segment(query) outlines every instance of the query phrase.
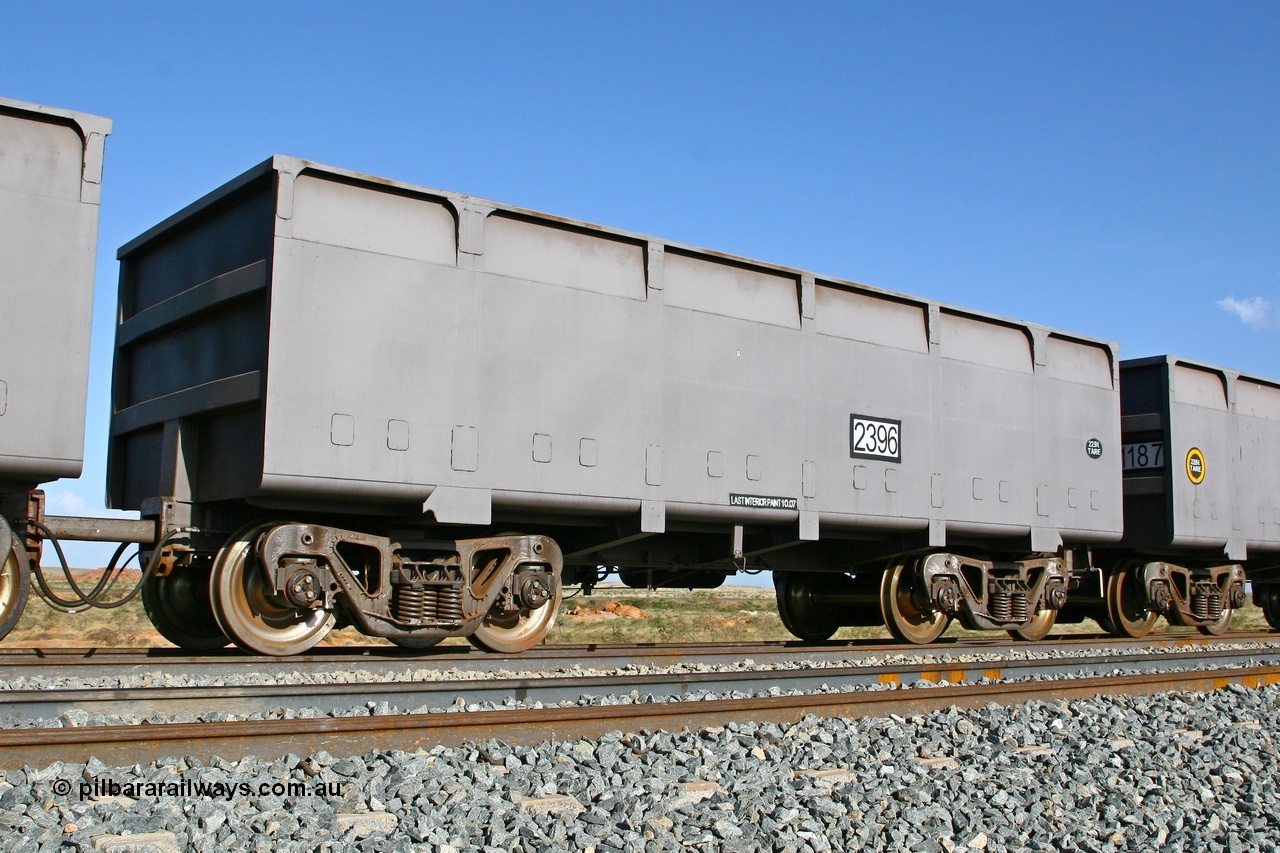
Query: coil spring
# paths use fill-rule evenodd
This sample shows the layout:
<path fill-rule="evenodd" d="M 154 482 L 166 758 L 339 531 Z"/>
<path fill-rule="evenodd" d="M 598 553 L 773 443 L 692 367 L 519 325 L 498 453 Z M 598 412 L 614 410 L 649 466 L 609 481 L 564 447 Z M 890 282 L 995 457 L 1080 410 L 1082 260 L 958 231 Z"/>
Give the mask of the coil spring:
<path fill-rule="evenodd" d="M 1221 594 L 1194 594 L 1191 599 L 1191 610 L 1194 617 L 1201 620 L 1215 620 L 1221 617 L 1223 606 L 1223 599 Z"/>
<path fill-rule="evenodd" d="M 427 622 L 453 624 L 461 623 L 464 619 L 461 589 L 454 587 L 428 587 L 405 585 L 398 585 L 393 588 L 392 607 L 392 616 L 401 623 L 422 623 Z"/>
<path fill-rule="evenodd" d="M 1027 596 L 1021 593 L 1009 593 L 999 592 L 990 594 L 988 613 L 993 620 L 999 622 L 1023 622 L 1029 618 L 1029 604 Z"/>
<path fill-rule="evenodd" d="M 419 623 L 435 619 L 435 597 L 425 588 L 406 585 L 398 585 L 393 588 L 392 610 L 394 618 L 398 621 L 404 623 Z"/>
<path fill-rule="evenodd" d="M 439 590 L 436 601 L 436 618 L 442 623 L 460 623 L 464 621 L 461 589 L 457 587 L 446 587 Z"/>

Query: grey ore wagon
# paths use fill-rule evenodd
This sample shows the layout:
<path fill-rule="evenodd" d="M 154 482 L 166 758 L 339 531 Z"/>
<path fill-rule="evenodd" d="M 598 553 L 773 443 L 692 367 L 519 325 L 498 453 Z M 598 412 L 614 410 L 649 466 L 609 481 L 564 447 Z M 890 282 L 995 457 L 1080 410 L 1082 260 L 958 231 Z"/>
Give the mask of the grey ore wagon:
<path fill-rule="evenodd" d="M 22 613 L 30 588 L 29 557 L 5 516 L 26 514 L 27 493 L 39 484 L 65 477 L 78 477 L 82 469 L 91 324 L 104 144 L 113 124 L 106 118 L 0 98 L 0 334 L 0 638 L 9 632 Z"/>
<path fill-rule="evenodd" d="M 123 246 L 109 466 L 110 503 L 199 531 L 144 588 L 152 618 L 170 640 L 195 649 L 232 641 L 259 652 L 287 655 L 311 647 L 337 622 L 415 648 L 458 634 L 495 651 L 526 649 L 546 636 L 565 584 L 593 584 L 610 570 L 634 586 L 714 586 L 736 570 L 774 570 L 782 619 L 800 637 L 825 638 L 841 625 L 885 622 L 900 638 L 927 643 L 957 617 L 967 624 L 1042 637 L 1066 598 L 1074 567 L 1122 536 L 1120 406 L 1116 349 L 1109 343 L 829 278 L 469 197 L 276 156 Z"/>

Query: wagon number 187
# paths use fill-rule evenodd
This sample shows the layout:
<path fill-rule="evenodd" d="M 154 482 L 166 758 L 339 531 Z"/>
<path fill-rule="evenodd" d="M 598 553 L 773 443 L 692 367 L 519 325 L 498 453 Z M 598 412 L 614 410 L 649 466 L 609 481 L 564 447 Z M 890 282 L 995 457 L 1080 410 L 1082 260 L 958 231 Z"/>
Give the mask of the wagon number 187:
<path fill-rule="evenodd" d="M 858 415 L 852 415 L 850 425 L 851 457 L 882 459 L 897 462 L 901 462 L 901 422 Z"/>
<path fill-rule="evenodd" d="M 1122 464 L 1123 470 L 1157 469 L 1163 467 L 1164 463 L 1163 455 L 1164 449 L 1162 442 L 1126 444 L 1122 446 Z"/>

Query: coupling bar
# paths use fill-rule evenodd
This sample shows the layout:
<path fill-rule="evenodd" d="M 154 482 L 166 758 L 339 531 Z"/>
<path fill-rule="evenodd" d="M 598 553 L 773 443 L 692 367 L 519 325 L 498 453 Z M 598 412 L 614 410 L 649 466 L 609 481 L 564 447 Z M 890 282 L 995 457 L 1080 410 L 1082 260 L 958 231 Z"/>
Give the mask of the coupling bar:
<path fill-rule="evenodd" d="M 58 539 L 64 541 L 83 541 L 151 545 L 158 541 L 156 519 L 144 519 L 140 520 L 58 516 L 46 515 L 40 520 Z"/>

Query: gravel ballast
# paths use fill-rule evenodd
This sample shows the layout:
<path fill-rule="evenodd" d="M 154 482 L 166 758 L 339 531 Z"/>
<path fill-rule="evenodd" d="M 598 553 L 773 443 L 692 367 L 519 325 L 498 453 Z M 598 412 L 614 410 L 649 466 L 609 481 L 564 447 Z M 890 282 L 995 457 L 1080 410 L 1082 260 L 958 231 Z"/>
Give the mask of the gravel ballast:
<path fill-rule="evenodd" d="M 905 667 L 928 665 L 945 669 L 967 664 L 1066 661 L 1074 659 L 1140 656 L 1155 659 L 1185 654 L 1187 650 L 1176 646 L 1150 646 L 1119 649 L 1093 648 L 1029 648 L 1023 650 L 942 655 L 930 650 L 911 653 L 856 655 L 841 659 L 806 659 L 802 657 L 775 663 L 758 662 L 749 658 L 725 663 L 676 663 L 663 666 L 639 663 L 616 667 L 594 667 L 577 664 L 547 669 L 510 669 L 476 670 L 407 664 L 403 669 L 374 672 L 357 667 L 320 671 L 304 668 L 287 668 L 288 658 L 280 659 L 281 666 L 270 670 L 212 676 L 194 675 L 170 668 L 108 676 L 83 677 L 37 674 L 0 681 L 0 696 L 7 690 L 183 688 L 358 684 L 447 681 L 489 681 L 495 679 L 521 679 L 606 676 L 617 675 L 692 674 L 716 672 L 760 672 L 888 666 Z M 1225 641 L 1213 644 L 1216 651 L 1280 652 L 1280 640 L 1270 641 Z"/>
<path fill-rule="evenodd" d="M 909 717 L 822 720 L 812 716 L 795 725 L 744 724 L 690 733 L 608 734 L 596 741 L 569 741 L 514 748 L 495 740 L 456 749 L 438 747 L 427 754 L 385 753 L 204 763 L 179 757 L 130 768 L 61 764 L 0 775 L 0 840 L 6 850 L 93 849 L 94 839 L 102 849 L 289 850 L 626 850 L 1087 850 L 1275 850 L 1280 808 L 1271 780 L 1279 759 L 1275 737 L 1280 686 L 1253 690 L 1235 687 L 1205 694 L 1174 693 L 941 712 Z M 306 791 L 275 793 L 291 783 Z"/>
<path fill-rule="evenodd" d="M 53 718 L 0 710 L 0 729 L 41 729 L 205 723 L 411 715 L 530 709 L 615 706 L 750 699 L 754 698 L 910 690 L 949 686 L 950 681 L 917 679 L 910 683 L 823 683 L 805 688 L 785 687 L 651 691 L 634 689 L 625 693 L 583 694 L 575 698 L 556 701 L 521 700 L 509 695 L 501 700 L 472 701 L 459 693 L 448 706 L 394 704 L 386 700 L 368 701 L 357 705 L 345 704 L 325 709 L 290 702 L 283 696 L 281 705 L 252 713 L 232 713 L 214 710 L 171 713 L 93 713 L 74 707 Z M 1066 681 L 1104 676 L 1136 675 L 1146 671 L 1138 665 L 1107 662 L 1103 664 L 1049 675 L 1039 673 L 1021 676 L 984 677 L 961 683 L 987 684 Z M 1187 666 L 1163 666 L 1159 671 L 1170 675 L 1220 670 L 1215 664 L 1203 663 Z M 1254 659 L 1254 666 L 1280 666 L 1275 658 Z M 727 671 L 756 672 L 748 666 L 736 665 Z M 353 696 L 359 694 L 360 684 L 353 684 Z M 632 668 L 623 668 L 614 674 L 626 674 Z M 789 667 L 775 666 L 769 668 L 776 672 Z"/>

